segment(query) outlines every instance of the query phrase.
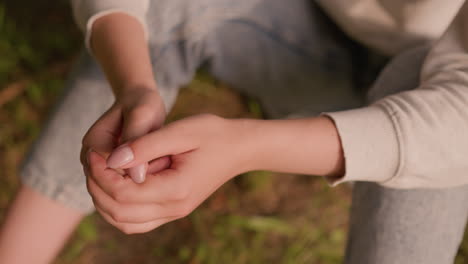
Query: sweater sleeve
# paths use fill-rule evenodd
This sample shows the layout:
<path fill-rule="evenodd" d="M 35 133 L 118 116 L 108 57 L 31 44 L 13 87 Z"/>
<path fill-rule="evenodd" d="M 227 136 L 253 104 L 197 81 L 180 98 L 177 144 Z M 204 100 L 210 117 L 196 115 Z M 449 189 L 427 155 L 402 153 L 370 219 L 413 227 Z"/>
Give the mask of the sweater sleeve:
<path fill-rule="evenodd" d="M 118 12 L 125 13 L 137 19 L 142 24 L 145 33 L 148 39 L 148 32 L 146 20 L 146 15 L 149 4 L 149 0 L 132 0 L 134 1 L 126 0 L 71 0 L 74 18 L 78 26 L 85 34 L 85 44 L 89 52 L 90 50 L 90 41 L 93 23 L 99 18 L 114 12 Z"/>
<path fill-rule="evenodd" d="M 330 180 L 333 185 L 348 181 L 373 181 L 389 187 L 400 188 L 440 188 L 468 184 L 468 4 L 465 3 L 444 34 L 434 45 L 426 58 L 421 71 L 419 86 L 414 89 L 385 97 L 364 108 L 325 114 L 332 118 L 336 125 L 341 138 L 345 159 L 346 173 L 341 177 Z"/>

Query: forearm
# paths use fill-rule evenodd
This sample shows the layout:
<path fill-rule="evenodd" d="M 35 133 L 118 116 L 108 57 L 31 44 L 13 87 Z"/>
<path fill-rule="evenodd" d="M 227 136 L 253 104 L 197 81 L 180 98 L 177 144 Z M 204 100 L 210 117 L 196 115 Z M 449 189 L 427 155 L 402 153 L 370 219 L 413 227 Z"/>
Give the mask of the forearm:
<path fill-rule="evenodd" d="M 114 92 L 117 97 L 136 87 L 142 87 L 156 89 L 156 85 L 154 77 L 146 39 L 143 27 L 139 21 L 133 17 L 123 13 L 113 13 L 97 19 L 93 25 L 90 44 L 93 54 L 101 66 Z"/>
<path fill-rule="evenodd" d="M 335 126 L 332 120 L 324 116 L 304 119 L 278 120 L 245 120 L 241 121 L 244 130 L 247 134 L 245 135 L 246 145 L 249 146 L 247 151 L 253 155 L 250 161 L 250 169 L 259 170 L 268 170 L 282 172 L 314 175 L 327 176 L 341 176 L 344 172 L 344 159 L 339 136 Z"/>

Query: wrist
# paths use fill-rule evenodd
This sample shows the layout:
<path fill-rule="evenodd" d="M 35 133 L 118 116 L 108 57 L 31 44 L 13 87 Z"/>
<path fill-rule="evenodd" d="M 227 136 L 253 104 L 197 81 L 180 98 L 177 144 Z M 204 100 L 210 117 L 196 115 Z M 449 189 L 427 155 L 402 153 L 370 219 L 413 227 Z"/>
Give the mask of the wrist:
<path fill-rule="evenodd" d="M 127 98 L 125 97 L 131 96 L 145 92 L 155 92 L 159 97 L 159 91 L 155 82 L 153 81 L 144 81 L 142 82 L 132 82 L 126 83 L 117 87 L 113 87 L 113 89 L 115 96 L 117 100 Z"/>
<path fill-rule="evenodd" d="M 164 101 L 155 86 L 137 85 L 139 86 L 131 86 L 121 90 L 121 91 L 115 98 L 115 103 L 120 107 L 124 114 L 128 116 L 131 112 L 131 115 L 137 115 L 141 118 L 146 119 L 153 117 L 154 118 L 159 117 L 157 121 L 163 124 L 167 113 L 166 108 Z"/>
<path fill-rule="evenodd" d="M 229 129 L 234 133 L 236 140 L 235 139 L 236 145 L 240 147 L 237 151 L 239 154 L 239 161 L 237 165 L 240 170 L 238 174 L 244 173 L 250 171 L 259 170 L 263 169 L 262 163 L 259 157 L 263 151 L 265 151 L 264 143 L 266 140 L 260 135 L 264 125 L 263 122 L 265 120 L 251 119 L 240 119 L 226 119 L 233 126 Z"/>
<path fill-rule="evenodd" d="M 321 116 L 304 119 L 276 120 L 259 120 L 247 119 L 239 120 L 241 142 L 245 159 L 245 168 L 248 170 L 265 170 L 289 173 L 329 176 L 335 176 L 342 173 L 344 169 L 344 165 L 340 139 L 333 121 L 326 117 Z"/>

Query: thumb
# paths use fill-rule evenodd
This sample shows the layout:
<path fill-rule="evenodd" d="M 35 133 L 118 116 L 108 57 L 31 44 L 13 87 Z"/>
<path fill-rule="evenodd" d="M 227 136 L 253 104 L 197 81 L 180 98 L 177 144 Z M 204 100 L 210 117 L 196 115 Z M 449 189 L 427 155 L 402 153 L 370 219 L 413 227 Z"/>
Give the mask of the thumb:
<path fill-rule="evenodd" d="M 144 111 L 139 111 L 139 107 L 125 114 L 124 113 L 123 124 L 121 134 L 121 142 L 127 142 L 138 137 L 142 136 L 146 134 L 150 131 L 159 127 L 159 124 L 154 124 L 156 123 L 153 116 Z M 138 165 L 130 167 L 126 170 L 127 173 L 132 179 L 135 183 L 141 183 L 145 181 L 146 175 L 148 168 L 148 164 L 149 163 L 145 162 Z"/>
<path fill-rule="evenodd" d="M 169 125 L 158 130 L 152 132 L 120 146 L 114 150 L 107 160 L 108 167 L 113 168 L 129 168 L 133 166 L 145 163 L 165 156 L 174 155 L 190 151 L 196 148 L 194 140 L 185 133 L 182 133 L 174 126 Z"/>
<path fill-rule="evenodd" d="M 90 149 L 106 157 L 115 149 L 118 136 L 117 135 L 120 129 L 121 111 L 117 108 L 113 106 L 102 115 L 90 128 L 87 132 L 82 141 L 82 147 L 80 157 L 81 163 L 85 166 L 87 163 L 87 155 Z"/>

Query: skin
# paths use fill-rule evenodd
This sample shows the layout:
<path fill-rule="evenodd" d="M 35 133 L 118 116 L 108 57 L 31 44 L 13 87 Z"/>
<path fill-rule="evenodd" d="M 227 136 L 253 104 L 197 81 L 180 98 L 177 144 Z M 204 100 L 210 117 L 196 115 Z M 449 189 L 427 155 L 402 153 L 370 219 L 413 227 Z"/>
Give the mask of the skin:
<path fill-rule="evenodd" d="M 117 148 L 106 160 L 95 152 L 88 153 L 89 165 L 87 182 L 88 189 L 94 200 L 97 210 L 108 222 L 127 234 L 148 232 L 163 224 L 188 215 L 201 203 L 224 183 L 239 174 L 253 170 L 264 170 L 335 177 L 342 175 L 344 171 L 344 164 L 340 141 L 334 123 L 327 116 L 293 120 L 269 120 L 225 119 L 212 115 L 198 115 L 172 123 L 157 131 L 149 133 Z M 115 169 L 123 169 L 171 155 L 172 163 L 169 168 L 149 175 L 144 183 L 137 184 L 117 173 Z M 129 160 L 128 155 L 134 158 Z"/>
<path fill-rule="evenodd" d="M 84 216 L 84 214 L 75 210 L 65 207 L 59 203 L 51 200 L 27 186 L 22 185 L 14 200 L 11 204 L 0 229 L 0 263 L 10 264 L 47 263 L 51 263 L 78 224 Z"/>
<path fill-rule="evenodd" d="M 166 117 L 166 112 L 155 81 L 146 40 L 142 26 L 136 19 L 123 13 L 115 13 L 96 20 L 94 24 L 91 39 L 91 47 L 94 55 L 101 66 L 113 90 L 116 99 L 114 105 L 92 126 L 84 137 L 81 159 L 82 163 L 86 166 L 85 156 L 91 149 L 106 157 L 117 145 L 155 130 L 162 126 Z M 135 182 L 143 182 L 148 168 L 148 163 L 143 163 L 127 169 L 126 173 L 132 177 Z"/>
<path fill-rule="evenodd" d="M 197 116 L 178 121 L 161 128 L 165 115 L 154 79 L 142 27 L 135 19 L 118 13 L 99 19 L 93 27 L 92 49 L 103 68 L 116 96 L 116 104 L 93 125 L 84 138 L 81 159 L 87 179 L 87 185 L 97 210 L 108 222 L 127 234 L 147 232 L 163 224 L 185 216 L 191 212 L 221 185 L 235 176 L 250 170 L 266 170 L 337 177 L 343 174 L 344 166 L 340 140 L 333 122 L 326 117 L 321 117 L 297 120 L 229 120 L 210 115 Z M 144 173 L 145 182 L 134 175 Z"/>

